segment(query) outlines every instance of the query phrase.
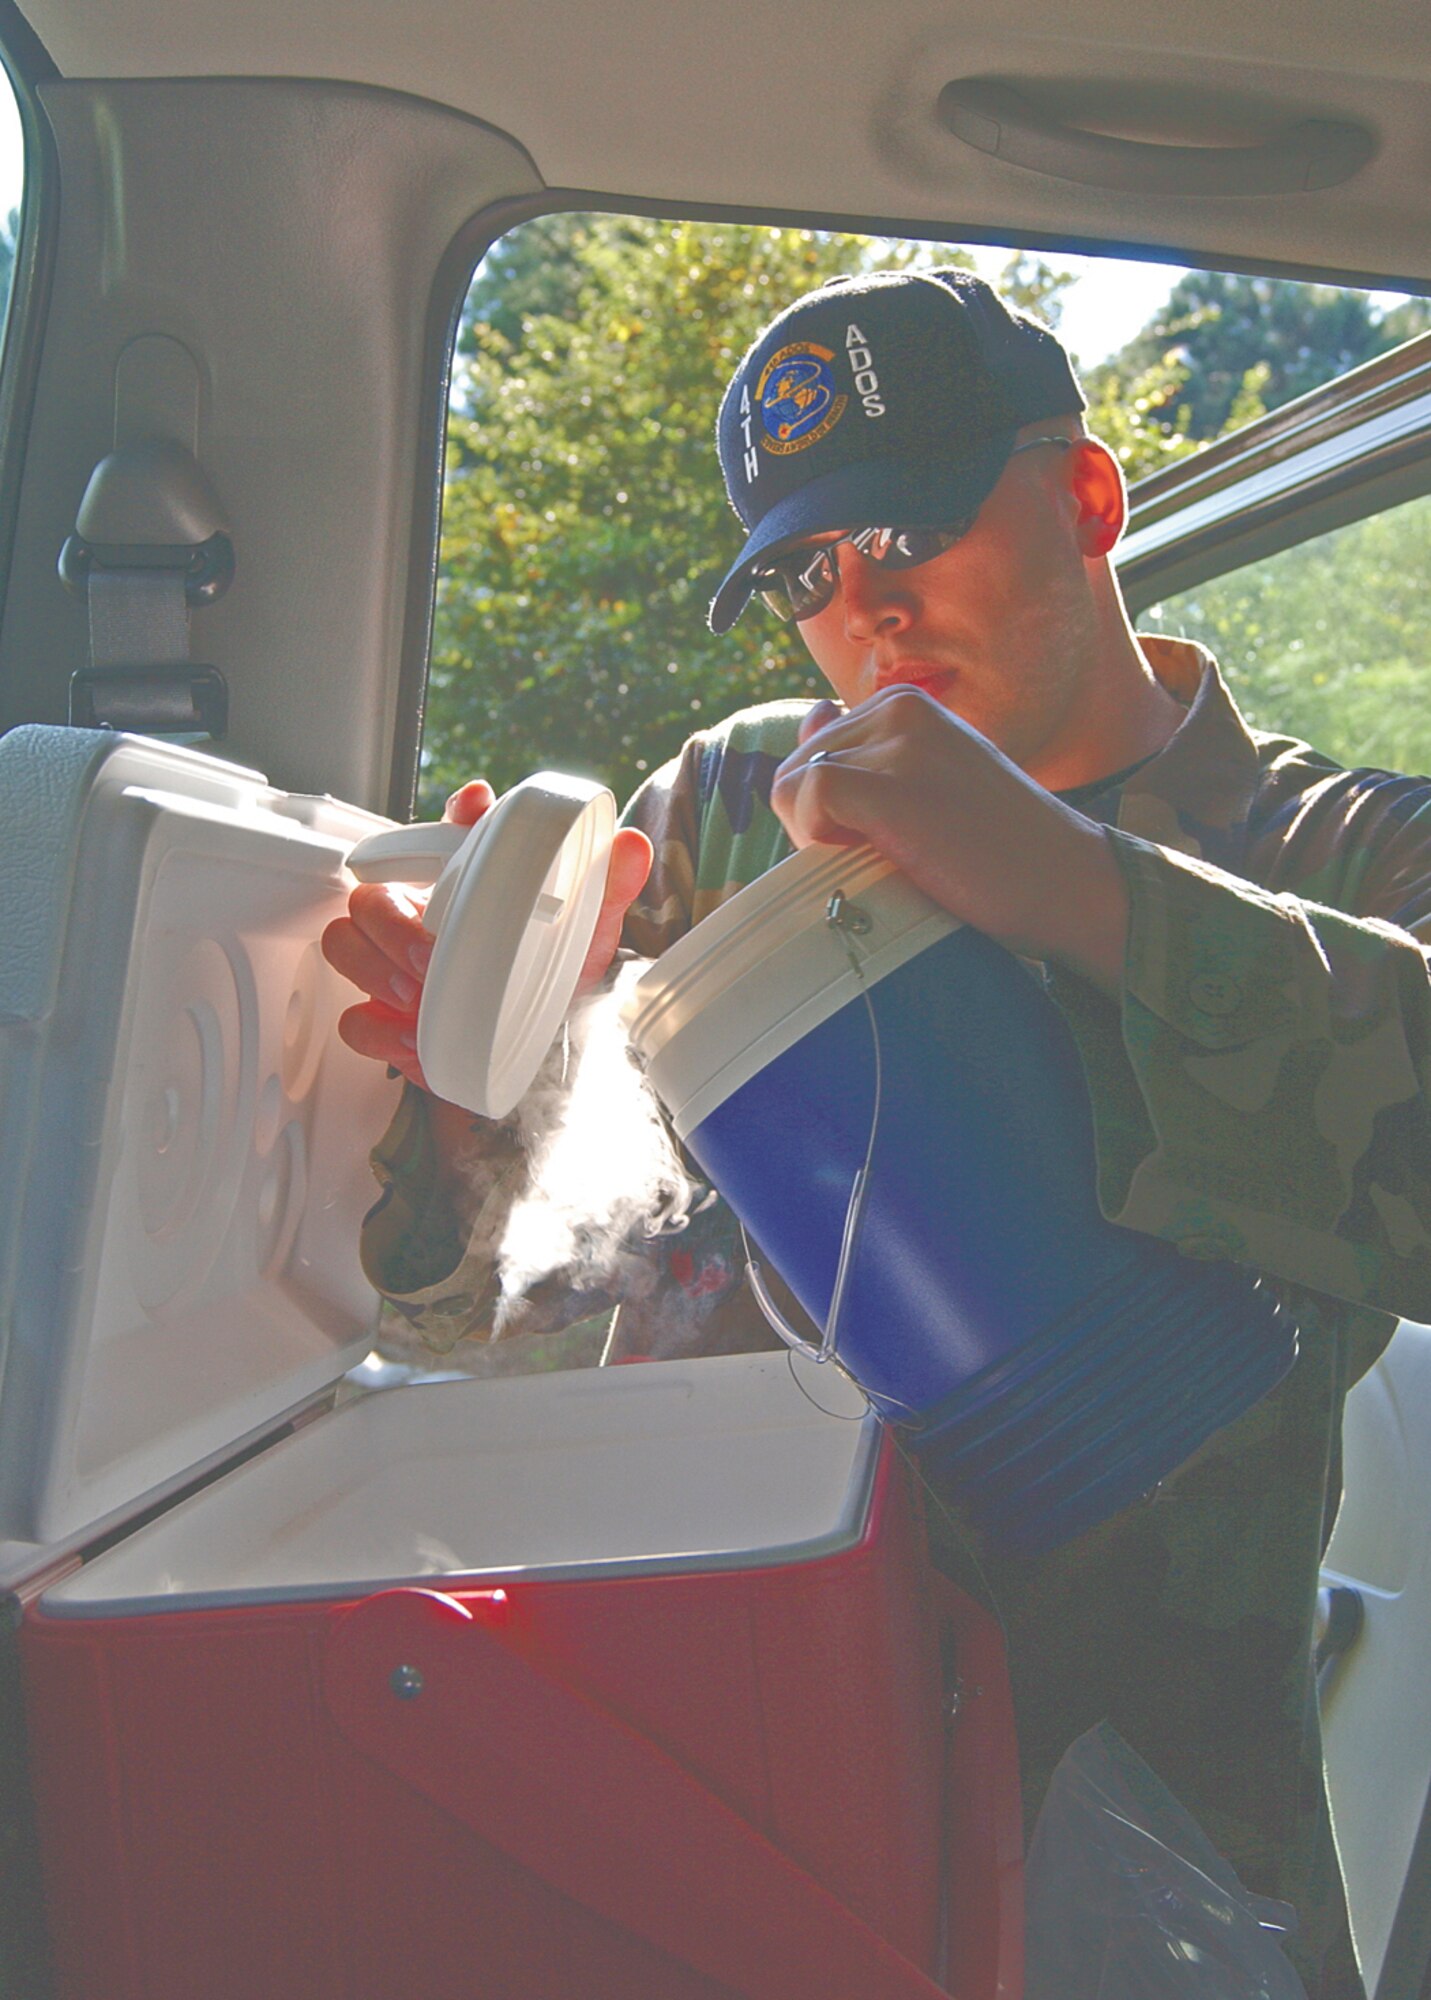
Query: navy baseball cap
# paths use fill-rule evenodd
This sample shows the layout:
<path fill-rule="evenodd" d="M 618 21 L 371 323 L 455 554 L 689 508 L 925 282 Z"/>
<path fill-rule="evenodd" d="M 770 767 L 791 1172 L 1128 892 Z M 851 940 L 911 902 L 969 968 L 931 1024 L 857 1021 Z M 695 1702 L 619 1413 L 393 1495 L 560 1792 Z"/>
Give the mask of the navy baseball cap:
<path fill-rule="evenodd" d="M 1020 428 L 1034 421 L 1082 412 L 1086 405 L 1068 356 L 1053 334 L 1035 319 L 1004 304 L 990 286 L 963 269 L 939 268 L 839 280 L 793 303 L 760 334 L 740 364 L 721 403 L 717 427 L 718 450 L 730 500 L 748 537 L 714 597 L 708 622 L 716 634 L 730 629 L 749 599 L 761 557 L 815 533 L 873 526 L 944 527 L 972 513 L 997 483 Z"/>

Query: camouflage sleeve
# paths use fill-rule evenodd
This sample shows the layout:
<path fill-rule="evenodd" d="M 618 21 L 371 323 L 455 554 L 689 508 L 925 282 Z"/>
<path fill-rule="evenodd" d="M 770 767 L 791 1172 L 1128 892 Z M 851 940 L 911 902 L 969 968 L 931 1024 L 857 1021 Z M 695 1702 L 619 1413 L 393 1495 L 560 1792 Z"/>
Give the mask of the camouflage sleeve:
<path fill-rule="evenodd" d="M 634 795 L 621 818 L 624 825 L 637 827 L 648 835 L 653 845 L 653 866 L 646 885 L 628 912 L 622 942 L 639 955 L 653 960 L 692 927 L 695 895 L 700 809 L 698 784 L 704 739 L 693 736 L 679 756 L 651 775 Z"/>
<path fill-rule="evenodd" d="M 491 1334 L 499 1295 L 497 1256 L 501 1227 L 525 1175 L 525 1162 L 513 1121 L 473 1120 L 469 1147 L 464 1154 L 458 1182 L 440 1172 L 432 1137 L 426 1094 L 409 1084 L 391 1124 L 369 1158 L 382 1190 L 377 1203 L 364 1219 L 360 1247 L 364 1270 L 373 1284 L 435 1352 L 446 1352 L 461 1338 Z"/>
<path fill-rule="evenodd" d="M 1111 1220 L 1176 1242 L 1188 1255 L 1242 1260 L 1276 1277 L 1358 1305 L 1431 1320 L 1431 962 L 1415 930 L 1257 887 L 1216 868 L 1119 831 L 1108 831 L 1132 894 L 1122 1013 L 1069 977 L 1052 981 L 1081 1046 L 1095 1105 L 1100 1201 Z M 1431 923 L 1413 913 L 1403 868 L 1395 908 L 1431 936 Z"/>

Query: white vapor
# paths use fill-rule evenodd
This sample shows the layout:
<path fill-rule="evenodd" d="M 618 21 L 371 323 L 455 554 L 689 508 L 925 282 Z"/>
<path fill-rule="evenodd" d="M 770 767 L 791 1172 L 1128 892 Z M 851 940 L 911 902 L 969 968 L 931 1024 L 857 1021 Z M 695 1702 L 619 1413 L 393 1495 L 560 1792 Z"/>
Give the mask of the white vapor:
<path fill-rule="evenodd" d="M 625 1248 L 634 1238 L 681 1226 L 695 1186 L 685 1172 L 652 1090 L 634 1063 L 621 1019 L 621 1001 L 646 964 L 639 960 L 621 967 L 614 986 L 577 1006 L 568 1024 L 564 1054 L 524 1100 L 518 1117 L 531 1172 L 527 1191 L 512 1209 L 498 1252 L 501 1296 L 492 1336 L 498 1338 L 516 1303 L 531 1286 L 554 1272 L 578 1286 L 609 1287 L 623 1276 L 636 1284 L 651 1282 L 649 1262 L 632 1256 Z"/>

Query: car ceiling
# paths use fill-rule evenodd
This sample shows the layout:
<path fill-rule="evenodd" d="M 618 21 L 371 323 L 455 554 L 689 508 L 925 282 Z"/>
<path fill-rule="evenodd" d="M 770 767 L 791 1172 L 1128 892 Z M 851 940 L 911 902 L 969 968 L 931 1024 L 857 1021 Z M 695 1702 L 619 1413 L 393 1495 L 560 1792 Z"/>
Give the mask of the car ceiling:
<path fill-rule="evenodd" d="M 744 0 L 526 0 L 352 1 L 340 9 L 273 0 L 27 0 L 25 13 L 63 77 L 276 76 L 345 80 L 393 88 L 475 115 L 517 139 L 550 187 L 701 210 L 718 207 L 889 224 L 956 237 L 1155 249 L 1182 261 L 1431 283 L 1431 19 L 1422 0 L 1384 0 L 1373 11 L 1319 0 L 1189 0 L 1175 9 L 1136 0 L 1094 0 L 1057 14 L 1036 0 L 956 0 L 935 9 L 925 0 L 791 0 L 765 11 Z M 1344 185 L 1310 192 L 1221 196 L 1092 187 L 987 156 L 945 130 L 935 114 L 941 88 L 964 79 L 998 80 L 1064 126 L 1163 144 L 1226 146 L 1263 143 L 1302 119 L 1350 121 L 1370 133 L 1375 153 Z"/>

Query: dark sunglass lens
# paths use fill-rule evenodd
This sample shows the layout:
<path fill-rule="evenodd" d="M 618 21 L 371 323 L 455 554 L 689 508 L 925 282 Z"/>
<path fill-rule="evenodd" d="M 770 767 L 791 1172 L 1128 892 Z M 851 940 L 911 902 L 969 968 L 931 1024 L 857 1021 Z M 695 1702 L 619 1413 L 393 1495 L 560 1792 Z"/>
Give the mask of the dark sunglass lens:
<path fill-rule="evenodd" d="M 756 593 L 781 622 L 790 622 L 795 615 L 789 592 L 783 582 L 776 581 L 756 584 Z"/>
<path fill-rule="evenodd" d="M 821 553 L 812 556 L 807 549 L 771 559 L 767 568 L 757 574 L 753 580 L 756 591 L 782 621 L 801 620 L 814 615 L 830 601 L 834 588 L 834 578 L 828 559 Z"/>
<path fill-rule="evenodd" d="M 966 534 L 973 521 L 966 521 L 939 528 L 905 528 L 890 530 L 889 547 L 883 559 L 891 568 L 917 567 L 944 553 Z"/>
<path fill-rule="evenodd" d="M 786 584 L 793 617 L 801 621 L 814 616 L 830 602 L 836 586 L 837 573 L 829 556 L 822 550 L 811 554 L 808 550 L 799 552 L 785 559 L 778 567 Z"/>
<path fill-rule="evenodd" d="M 771 559 L 767 568 L 754 577 L 754 588 L 780 619 L 803 621 L 822 611 L 830 603 L 838 583 L 838 570 L 829 546 L 812 552 L 808 549 Z M 915 568 L 941 555 L 967 534 L 973 523 L 973 515 L 946 527 L 931 528 L 872 527 L 858 530 L 845 537 L 860 554 L 891 569 Z"/>

